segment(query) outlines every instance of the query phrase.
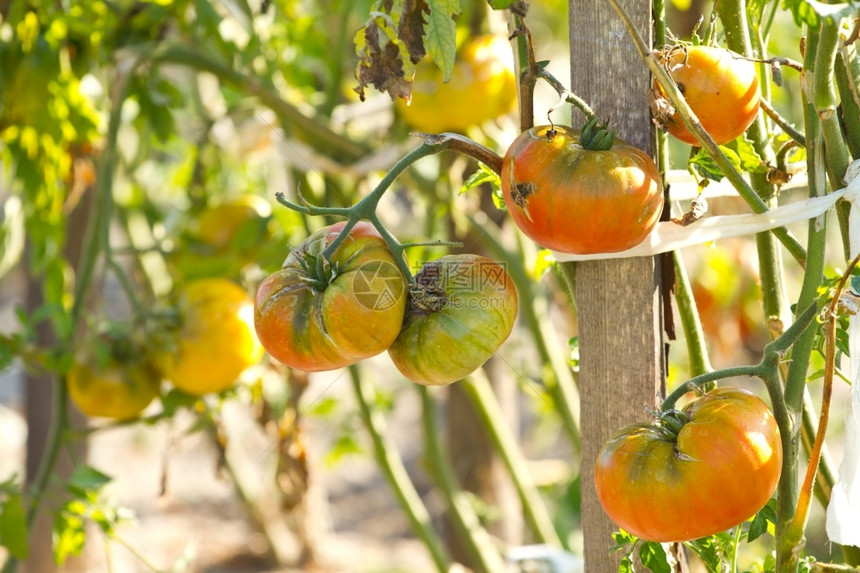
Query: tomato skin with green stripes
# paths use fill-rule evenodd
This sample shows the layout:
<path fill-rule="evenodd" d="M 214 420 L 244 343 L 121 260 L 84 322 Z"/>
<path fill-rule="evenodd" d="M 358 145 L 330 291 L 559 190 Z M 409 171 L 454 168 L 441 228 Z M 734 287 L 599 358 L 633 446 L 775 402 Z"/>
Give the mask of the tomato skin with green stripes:
<path fill-rule="evenodd" d="M 398 335 L 403 319 L 407 296 L 407 283 L 390 250 L 378 232 L 369 222 L 358 222 L 328 259 L 322 256 L 324 250 L 340 235 L 346 223 L 339 223 L 317 230 L 293 249 L 280 269 L 263 280 L 256 293 L 254 318 L 256 331 L 261 344 L 274 359 L 288 366 L 305 371 L 325 371 L 347 366 L 380 353 L 387 349 Z"/>
<path fill-rule="evenodd" d="M 770 499 L 778 483 L 782 464 L 782 445 L 777 424 L 769 408 L 760 398 L 743 389 L 723 387 L 711 391 L 694 400 L 680 412 L 671 410 L 656 421 L 630 425 L 617 432 L 603 447 L 596 460 L 594 480 L 598 498 L 609 517 L 622 529 L 642 539 L 659 542 L 686 541 L 708 536 L 739 525 L 757 513 Z"/>
<path fill-rule="evenodd" d="M 407 379 L 420 384 L 433 386 L 446 385 L 461 379 L 473 372 L 489 359 L 509 336 L 518 314 L 518 295 L 512 280 L 502 265 L 485 257 L 472 254 L 446 255 L 427 263 L 415 277 L 415 286 L 410 296 L 401 333 L 389 349 L 389 355 L 397 368 Z"/>
<path fill-rule="evenodd" d="M 505 154 L 501 171 L 501 186 L 507 211 L 515 224 L 524 234 L 543 247 L 563 253 L 588 254 L 619 252 L 633 247 L 645 240 L 659 220 L 664 204 L 662 177 L 653 160 L 644 152 L 615 137 L 609 149 L 595 150 L 586 148 L 580 131 L 563 125 L 534 127 L 520 134 L 513 142 Z"/>

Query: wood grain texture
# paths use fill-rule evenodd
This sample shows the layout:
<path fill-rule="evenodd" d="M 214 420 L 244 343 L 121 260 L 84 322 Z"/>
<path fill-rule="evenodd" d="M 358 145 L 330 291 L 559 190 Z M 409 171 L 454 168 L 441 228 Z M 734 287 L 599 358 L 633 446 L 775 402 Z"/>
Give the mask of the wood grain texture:
<path fill-rule="evenodd" d="M 617 528 L 608 518 L 597 500 L 593 482 L 593 466 L 601 446 L 610 435 L 626 424 L 645 419 L 645 407 L 654 406 L 663 384 L 663 334 L 659 258 L 634 258 L 630 259 L 576 263 L 576 294 L 580 350 L 580 383 L 582 422 L 582 510 L 586 572 L 615 572 L 621 555 L 610 555 L 611 535 Z M 652 130 L 647 99 L 650 76 L 618 16 L 605 0 L 570 0 L 571 89 L 589 103 L 602 120 L 609 120 L 623 140 L 651 152 Z M 623 4 L 648 44 L 651 37 L 651 1 L 625 0 Z M 572 124 L 582 125 L 582 115 L 574 110 Z"/>

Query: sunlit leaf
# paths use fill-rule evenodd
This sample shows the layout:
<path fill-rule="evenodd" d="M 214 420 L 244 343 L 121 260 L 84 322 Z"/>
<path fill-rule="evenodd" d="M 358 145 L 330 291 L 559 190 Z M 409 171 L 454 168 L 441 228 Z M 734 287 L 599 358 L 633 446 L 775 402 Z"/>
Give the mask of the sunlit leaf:
<path fill-rule="evenodd" d="M 645 541 L 641 541 L 639 548 L 639 556 L 642 563 L 654 573 L 672 573 L 672 568 L 669 564 L 665 550 L 660 543 Z"/>
<path fill-rule="evenodd" d="M 453 72 L 456 53 L 456 28 L 453 17 L 461 12 L 459 0 L 428 0 L 430 11 L 425 30 L 425 47 L 428 54 L 441 70 L 444 82 L 449 81 Z"/>

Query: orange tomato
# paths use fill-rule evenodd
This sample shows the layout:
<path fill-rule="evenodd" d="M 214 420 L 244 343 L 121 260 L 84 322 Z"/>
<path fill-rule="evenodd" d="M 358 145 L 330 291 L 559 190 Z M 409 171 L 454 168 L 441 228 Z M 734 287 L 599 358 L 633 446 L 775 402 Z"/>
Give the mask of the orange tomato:
<path fill-rule="evenodd" d="M 760 106 L 759 82 L 754 63 L 740 58 L 728 50 L 706 46 L 694 46 L 684 49 L 674 49 L 666 54 L 668 70 L 688 104 L 704 128 L 719 145 L 727 143 L 742 135 L 754 120 Z M 663 121 L 668 131 L 682 142 L 698 146 L 698 141 L 686 127 L 679 113 L 675 112 Z"/>

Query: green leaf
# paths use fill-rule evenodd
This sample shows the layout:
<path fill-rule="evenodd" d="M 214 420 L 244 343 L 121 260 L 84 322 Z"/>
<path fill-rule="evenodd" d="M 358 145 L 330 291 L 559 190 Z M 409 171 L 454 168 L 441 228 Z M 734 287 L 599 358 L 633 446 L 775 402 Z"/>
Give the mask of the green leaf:
<path fill-rule="evenodd" d="M 618 573 L 634 573 L 634 570 L 632 560 L 628 555 L 621 560 L 618 570 Z"/>
<path fill-rule="evenodd" d="M 427 0 L 430 12 L 425 28 L 424 41 L 426 51 L 442 72 L 444 82 L 448 82 L 453 72 L 456 53 L 456 28 L 453 17 L 461 12 L 459 0 Z"/>
<path fill-rule="evenodd" d="M 659 543 L 647 541 L 642 541 L 639 548 L 639 556 L 643 565 L 655 573 L 672 573 L 672 567 L 670 566 L 663 546 Z"/>
<path fill-rule="evenodd" d="M 815 11 L 806 0 L 783 0 L 782 8 L 791 11 L 797 26 L 803 26 L 804 24 L 812 28 L 818 27 L 819 18 Z"/>
<path fill-rule="evenodd" d="M 724 146 L 735 153 L 739 160 L 740 170 L 753 173 L 764 173 L 768 170 L 765 162 L 760 158 L 753 145 L 744 135 L 743 135 Z"/>
<path fill-rule="evenodd" d="M 75 470 L 67 485 L 68 491 L 81 498 L 91 497 L 91 494 L 97 494 L 105 484 L 111 481 L 111 477 L 89 466 L 79 466 Z"/>
<path fill-rule="evenodd" d="M 25 560 L 28 556 L 27 529 L 26 516 L 23 505 L 23 498 L 19 493 L 8 497 L 0 507 L 0 545 L 5 546 L 11 555 L 20 560 Z"/>
<path fill-rule="evenodd" d="M 612 537 L 616 545 L 610 551 L 617 551 L 625 549 L 629 545 L 635 544 L 637 542 L 638 538 L 623 530 L 620 530 L 613 533 Z"/>
<path fill-rule="evenodd" d="M 724 174 L 705 149 L 700 149 L 696 155 L 689 160 L 689 165 L 692 170 L 701 177 L 715 181 L 719 181 L 724 178 Z M 729 148 L 722 146 L 721 149 L 734 167 L 738 170 L 742 170 L 741 161 L 736 152 Z"/>
<path fill-rule="evenodd" d="M 769 523 L 775 524 L 777 521 L 777 517 L 774 500 L 770 500 L 754 517 L 751 522 L 747 534 L 747 542 L 751 542 L 767 532 Z"/>
<path fill-rule="evenodd" d="M 459 193 L 462 194 L 485 183 L 489 183 L 494 190 L 501 188 L 500 178 L 498 174 L 484 164 L 479 162 L 477 170 L 469 176 L 460 189 Z"/>
<path fill-rule="evenodd" d="M 723 556 L 728 554 L 732 551 L 733 537 L 725 532 L 711 536 L 687 542 L 684 544 L 694 551 L 702 561 L 711 573 L 721 573 L 721 565 L 723 561 Z"/>
<path fill-rule="evenodd" d="M 500 10 L 508 8 L 512 4 L 513 4 L 515 0 L 489 0 L 490 7 L 496 10 Z"/>
<path fill-rule="evenodd" d="M 345 433 L 340 435 L 327 454 L 325 458 L 325 462 L 327 466 L 331 467 L 335 465 L 348 455 L 360 454 L 364 452 L 363 448 L 355 439 L 352 434 Z"/>

